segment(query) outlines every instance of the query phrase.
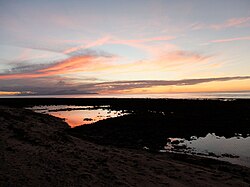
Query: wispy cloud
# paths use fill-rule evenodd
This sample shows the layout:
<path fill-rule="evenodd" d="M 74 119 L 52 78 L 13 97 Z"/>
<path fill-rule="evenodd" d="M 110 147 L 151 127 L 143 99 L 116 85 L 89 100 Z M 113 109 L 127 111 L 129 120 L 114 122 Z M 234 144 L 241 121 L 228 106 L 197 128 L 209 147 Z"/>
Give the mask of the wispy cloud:
<path fill-rule="evenodd" d="M 111 40 L 111 43 L 124 44 L 128 44 L 143 43 L 152 42 L 163 41 L 167 41 L 175 39 L 177 37 L 171 36 L 158 36 L 160 37 L 145 38 L 139 39 L 135 39 L 127 40 L 117 39 Z"/>
<path fill-rule="evenodd" d="M 141 37 L 137 39 L 123 39 L 115 36 L 109 35 L 105 36 L 97 39 L 93 41 L 94 40 L 57 40 L 55 41 L 51 40 L 50 42 L 47 46 L 35 44 L 17 44 L 21 47 L 27 51 L 32 50 L 37 50 L 46 52 L 50 52 L 57 53 L 63 55 L 72 56 L 81 55 L 86 53 L 86 51 L 96 51 L 96 48 L 105 45 L 113 44 L 118 45 L 125 45 L 142 50 L 153 55 L 153 56 L 157 55 L 164 50 L 167 51 L 176 50 L 179 48 L 173 44 L 167 43 L 165 41 L 171 41 L 177 38 L 174 36 L 169 36 L 147 37 Z"/>
<path fill-rule="evenodd" d="M 250 40 L 250 36 L 245 36 L 247 37 L 242 37 L 230 38 L 215 40 L 209 41 L 209 43 L 224 43 L 236 41 L 245 41 Z"/>
<path fill-rule="evenodd" d="M 175 39 L 177 37 L 173 36 L 163 36 L 147 38 L 131 39 L 121 39 L 115 36 L 113 36 L 109 35 L 98 39 L 94 41 L 88 41 L 90 42 L 84 41 L 66 41 L 69 42 L 74 43 L 75 47 L 70 48 L 63 51 L 64 54 L 70 55 L 73 53 L 87 49 L 92 49 L 90 48 L 101 46 L 106 44 L 110 44 L 125 45 L 144 50 L 151 53 L 155 49 L 155 50 L 159 50 L 158 48 L 156 49 L 154 48 L 156 47 L 152 47 L 147 43 L 158 42 L 164 42 Z M 80 45 L 79 44 L 79 43 L 85 43 Z"/>
<path fill-rule="evenodd" d="M 107 65 L 107 58 L 109 58 L 110 62 L 112 57 L 93 56 L 89 55 L 88 55 L 83 55 L 85 56 L 81 56 L 69 57 L 68 59 L 48 64 L 29 65 L 19 66 L 15 67 L 4 73 L 0 74 L 0 79 L 7 79 L 28 78 L 35 78 L 39 77 L 52 76 L 68 73 L 79 72 L 79 71 L 83 72 L 90 71 L 97 71 L 103 69 L 105 69 Z"/>
<path fill-rule="evenodd" d="M 250 79 L 250 76 L 236 76 L 234 77 L 229 77 L 209 78 L 193 79 L 171 80 L 149 80 L 127 81 L 118 81 L 106 82 L 96 83 L 74 84 L 60 84 L 61 81 L 54 83 L 50 83 L 45 80 L 41 81 L 38 87 L 39 80 L 34 82 L 37 85 L 32 85 L 26 86 L 27 82 L 25 81 L 19 80 L 19 86 L 9 86 L 5 84 L 5 86 L 0 86 L 0 91 L 7 93 L 16 93 L 30 95 L 50 95 L 71 94 L 75 94 L 98 93 L 115 93 L 119 92 L 122 93 L 123 91 L 141 88 L 149 88 L 157 86 L 184 86 L 195 85 L 203 83 L 227 81 L 235 80 L 239 80 Z M 0 82 L 1 84 L 1 79 Z"/>
<path fill-rule="evenodd" d="M 134 68 L 138 67 L 139 68 L 147 67 L 149 69 L 154 69 L 154 67 L 166 68 L 169 67 L 177 67 L 183 65 L 194 64 L 208 60 L 212 56 L 205 55 L 195 52 L 186 51 L 180 50 L 175 50 L 177 51 L 173 51 L 165 53 L 160 56 L 153 59 L 139 61 L 134 63 L 128 64 L 126 64 L 122 66 L 123 68 L 127 66 L 133 67 Z"/>
<path fill-rule="evenodd" d="M 210 27 L 213 29 L 222 29 L 234 27 L 239 27 L 250 26 L 250 17 L 243 17 L 239 18 L 232 18 L 224 22 L 225 23 L 211 25 Z"/>
<path fill-rule="evenodd" d="M 196 22 L 189 24 L 187 27 L 188 29 L 193 30 L 199 30 L 207 28 L 206 24 L 198 22 Z"/>
<path fill-rule="evenodd" d="M 75 51 L 70 53 L 70 56 L 66 59 L 44 64 L 27 64 L 26 62 L 16 63 L 17 65 L 0 74 L 0 79 L 34 78 L 41 77 L 61 75 L 72 73 L 102 72 L 109 73 L 113 75 L 120 72 L 131 72 L 127 74 L 135 73 L 138 71 L 142 72 L 145 76 L 148 72 L 152 72 L 170 67 L 178 67 L 183 65 L 194 64 L 200 62 L 204 62 L 211 57 L 205 55 L 193 52 L 179 50 L 165 53 L 158 57 L 151 59 L 131 62 L 123 64 L 115 63 L 118 57 L 108 53 L 101 51 L 97 51 L 89 50 L 88 49 Z M 146 41 L 162 40 L 162 38 L 154 38 L 145 40 Z M 135 42 L 145 42 L 140 40 L 139 40 Z"/>
<path fill-rule="evenodd" d="M 93 42 L 90 42 L 83 45 L 78 46 L 68 49 L 63 52 L 64 54 L 68 54 L 84 49 L 86 49 L 99 46 L 105 44 L 106 42 L 107 44 L 110 39 L 110 37 L 108 36 L 101 38 Z"/>
<path fill-rule="evenodd" d="M 213 24 L 207 24 L 199 22 L 195 22 L 187 26 L 187 28 L 193 30 L 210 29 L 218 30 L 230 28 L 248 27 L 250 26 L 250 17 L 241 17 L 237 18 L 231 18 L 221 23 Z"/>
<path fill-rule="evenodd" d="M 179 51 L 174 51 L 161 56 L 158 61 L 160 63 L 164 65 L 165 64 L 166 66 L 171 65 L 178 65 L 188 63 L 194 63 L 201 62 L 210 58 L 210 56 L 208 56 L 193 52 L 185 51 L 177 50 Z"/>
<path fill-rule="evenodd" d="M 120 90 L 118 91 L 124 90 L 138 88 L 146 88 L 156 86 L 174 86 L 172 85 L 178 86 L 195 85 L 197 84 L 210 82 L 217 81 L 224 81 L 237 80 L 250 79 L 250 76 L 239 76 L 237 77 L 225 77 L 213 78 L 193 79 L 173 80 L 168 81 L 164 80 L 150 80 L 130 81 L 122 81 L 108 82 L 97 84 L 94 86 L 107 90 Z"/>

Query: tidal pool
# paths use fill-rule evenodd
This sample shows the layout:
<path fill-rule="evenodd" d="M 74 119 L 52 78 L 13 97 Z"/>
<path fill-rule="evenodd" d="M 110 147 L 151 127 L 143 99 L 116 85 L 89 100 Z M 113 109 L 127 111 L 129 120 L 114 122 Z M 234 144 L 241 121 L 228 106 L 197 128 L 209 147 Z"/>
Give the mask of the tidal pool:
<path fill-rule="evenodd" d="M 192 154 L 202 156 L 214 158 L 220 160 L 227 161 L 232 163 L 246 166 L 250 168 L 250 136 L 244 138 L 237 134 L 236 133 L 235 137 L 228 138 L 217 136 L 213 133 L 209 133 L 204 137 L 197 137 L 193 136 L 188 140 L 180 138 L 167 138 L 167 144 L 161 152 L 167 151 L 172 152 L 176 152 L 188 154 Z"/>
<path fill-rule="evenodd" d="M 118 110 L 120 111 L 111 110 L 109 106 L 78 106 L 58 105 L 53 105 L 49 106 L 35 106 L 27 109 L 30 109 L 34 111 L 39 113 L 43 113 L 52 115 L 56 117 L 63 118 L 72 128 L 78 126 L 89 124 L 102 120 L 109 118 L 111 118 L 121 116 L 128 114 L 126 111 Z"/>

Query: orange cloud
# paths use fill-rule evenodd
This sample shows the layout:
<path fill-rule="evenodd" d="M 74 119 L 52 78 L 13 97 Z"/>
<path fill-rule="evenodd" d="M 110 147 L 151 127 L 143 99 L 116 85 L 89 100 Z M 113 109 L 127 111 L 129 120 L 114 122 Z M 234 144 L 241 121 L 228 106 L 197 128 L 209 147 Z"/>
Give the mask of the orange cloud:
<path fill-rule="evenodd" d="M 73 70 L 78 69 L 78 68 L 88 64 L 91 62 L 92 62 L 93 57 L 89 56 L 81 56 L 79 57 L 74 57 L 67 59 L 48 68 L 37 71 L 40 72 L 45 73 L 54 72 L 61 73 L 66 71 L 67 70 Z"/>
<path fill-rule="evenodd" d="M 33 78 L 49 76 L 75 72 L 83 71 L 81 72 L 91 71 L 95 71 L 99 70 L 104 69 L 108 66 L 107 65 L 102 57 L 84 56 L 81 56 L 77 57 L 72 57 L 52 65 L 50 67 L 42 69 L 35 71 L 32 73 L 28 73 L 10 74 L 0 75 L 0 79 L 6 79 L 27 78 Z"/>
<path fill-rule="evenodd" d="M 20 92 L 16 92 L 4 91 L 0 91 L 0 96 L 3 95 L 18 95 L 22 93 Z"/>
<path fill-rule="evenodd" d="M 29 73 L 25 74 L 19 73 L 21 74 L 14 74 L 0 75 L 0 79 L 12 79 L 27 78 L 34 78 L 46 76 L 47 75 L 39 74 L 27 74 Z"/>

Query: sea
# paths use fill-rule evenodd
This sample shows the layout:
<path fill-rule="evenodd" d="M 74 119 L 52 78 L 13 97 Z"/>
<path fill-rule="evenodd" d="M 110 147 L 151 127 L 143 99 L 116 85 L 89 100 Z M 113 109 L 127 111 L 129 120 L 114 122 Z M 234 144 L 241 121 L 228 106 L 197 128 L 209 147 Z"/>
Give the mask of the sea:
<path fill-rule="evenodd" d="M 68 95 L 22 95 L 4 96 L 0 96 L 0 98 L 150 98 L 155 99 L 159 98 L 172 99 L 224 99 L 222 98 L 229 99 L 250 99 L 250 91 L 246 91 L 242 92 L 209 92 L 181 93 L 174 93 L 154 94 L 88 94 Z"/>

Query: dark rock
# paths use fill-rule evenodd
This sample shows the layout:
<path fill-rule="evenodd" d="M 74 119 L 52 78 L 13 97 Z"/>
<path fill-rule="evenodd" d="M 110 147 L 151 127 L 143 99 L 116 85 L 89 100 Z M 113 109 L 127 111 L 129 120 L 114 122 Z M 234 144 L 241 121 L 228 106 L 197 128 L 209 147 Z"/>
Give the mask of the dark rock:
<path fill-rule="evenodd" d="M 93 121 L 93 119 L 91 118 L 84 118 L 83 121 Z"/>

